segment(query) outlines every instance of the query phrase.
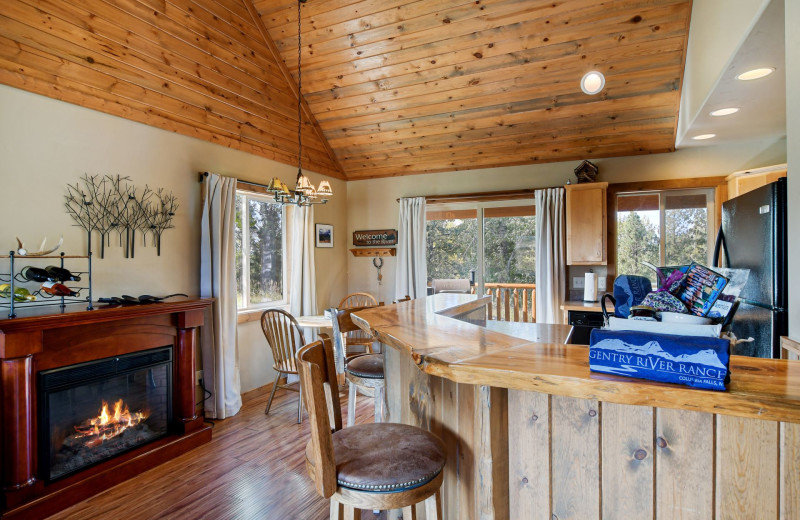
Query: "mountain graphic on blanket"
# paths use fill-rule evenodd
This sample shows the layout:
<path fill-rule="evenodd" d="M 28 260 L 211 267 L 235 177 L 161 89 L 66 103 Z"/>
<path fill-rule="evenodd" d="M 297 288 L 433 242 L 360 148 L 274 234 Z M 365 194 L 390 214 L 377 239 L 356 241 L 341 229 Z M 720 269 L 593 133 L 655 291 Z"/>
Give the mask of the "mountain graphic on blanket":
<path fill-rule="evenodd" d="M 723 369 L 727 368 L 719 359 L 717 353 L 711 349 L 702 350 L 692 354 L 687 354 L 673 355 L 663 349 L 657 341 L 651 341 L 641 346 L 628 343 L 622 340 L 607 338 L 596 343 L 592 346 L 597 349 L 610 350 L 618 353 L 639 355 L 640 356 L 653 356 L 670 361 L 682 363 L 690 363 L 715 367 Z"/>
<path fill-rule="evenodd" d="M 671 383 L 676 383 L 701 388 L 724 391 L 728 375 L 729 341 L 717 338 L 685 336 L 596 329 L 591 334 L 589 358 L 590 369 L 594 371 Z"/>

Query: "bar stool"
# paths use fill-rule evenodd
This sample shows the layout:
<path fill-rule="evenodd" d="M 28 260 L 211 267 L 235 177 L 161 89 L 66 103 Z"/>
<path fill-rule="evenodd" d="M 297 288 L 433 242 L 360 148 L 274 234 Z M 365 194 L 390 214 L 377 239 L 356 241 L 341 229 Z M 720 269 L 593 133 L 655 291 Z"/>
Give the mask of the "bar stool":
<path fill-rule="evenodd" d="M 353 330 L 361 330 L 352 322 L 351 313 L 370 307 L 360 307 L 341 310 L 331 309 L 334 341 L 339 352 L 344 352 L 345 366 L 345 377 L 349 384 L 348 411 L 347 426 L 353 426 L 355 420 L 356 400 L 358 391 L 367 396 L 374 398 L 375 422 L 382 422 L 384 411 L 385 391 L 383 354 L 360 354 L 347 359 L 346 353 L 345 334 Z"/>
<path fill-rule="evenodd" d="M 442 516 L 440 492 L 446 455 L 445 448 L 441 440 L 430 432 L 413 426 L 390 423 L 368 423 L 342 429 L 341 410 L 337 389 L 332 343 L 328 335 L 320 334 L 321 340 L 305 346 L 297 353 L 297 363 L 311 427 L 311 437 L 305 449 L 307 471 L 320 495 L 330 499 L 330 518 L 335 520 L 360 518 L 361 509 L 403 509 L 403 517 L 409 519 L 415 518 L 415 505 L 424 500 L 427 520 L 440 520 Z M 326 396 L 325 382 L 330 390 Z"/>

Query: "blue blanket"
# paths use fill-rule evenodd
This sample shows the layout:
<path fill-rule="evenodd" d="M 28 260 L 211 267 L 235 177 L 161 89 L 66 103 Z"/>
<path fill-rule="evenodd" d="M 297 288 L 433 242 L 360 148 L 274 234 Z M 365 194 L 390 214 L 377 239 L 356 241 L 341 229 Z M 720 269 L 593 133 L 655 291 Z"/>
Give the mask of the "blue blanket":
<path fill-rule="evenodd" d="M 681 384 L 703 389 L 725 390 L 725 384 L 729 379 L 729 341 L 717 338 L 682 336 L 635 332 L 636 331 L 613 331 L 594 329 L 591 333 L 589 363 L 592 371 L 664 382 Z"/>

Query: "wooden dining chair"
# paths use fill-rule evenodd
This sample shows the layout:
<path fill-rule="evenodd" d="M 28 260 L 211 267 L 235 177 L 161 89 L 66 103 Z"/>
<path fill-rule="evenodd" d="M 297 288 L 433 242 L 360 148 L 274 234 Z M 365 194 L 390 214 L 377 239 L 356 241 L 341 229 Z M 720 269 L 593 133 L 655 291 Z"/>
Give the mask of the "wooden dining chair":
<path fill-rule="evenodd" d="M 320 340 L 305 346 L 297 353 L 298 367 L 311 429 L 311 437 L 305 449 L 307 471 L 320 495 L 330 499 L 330 518 L 334 520 L 359 520 L 361 510 L 403 509 L 403 518 L 415 519 L 415 505 L 424 500 L 427 520 L 438 520 L 442 518 L 440 491 L 446 454 L 442 441 L 432 433 L 414 426 L 390 423 L 369 423 L 343 428 L 331 339 L 326 334 L 320 334 Z"/>
<path fill-rule="evenodd" d="M 266 339 L 272 351 L 273 359 L 273 369 L 277 372 L 266 408 L 265 415 L 269 413 L 277 387 L 288 390 L 301 392 L 298 401 L 298 423 L 302 423 L 302 385 L 297 384 L 297 388 L 287 385 L 279 385 L 279 377 L 291 374 L 299 375 L 296 366 L 296 352 L 306 343 L 303 334 L 295 318 L 290 314 L 280 309 L 266 309 L 261 316 L 261 326 Z"/>
<path fill-rule="evenodd" d="M 338 309 L 348 309 L 368 307 L 379 305 L 377 301 L 371 294 L 363 292 L 352 293 L 346 296 L 339 302 Z M 364 353 L 373 353 L 373 338 L 368 334 L 357 328 L 346 333 L 346 343 L 349 348 L 358 345 L 364 346 Z"/>
<path fill-rule="evenodd" d="M 345 358 L 344 373 L 349 387 L 347 427 L 352 426 L 355 421 L 356 400 L 358 391 L 365 395 L 374 399 L 375 422 L 381 422 L 384 414 L 385 392 L 385 386 L 383 354 L 371 353 L 366 353 Z M 341 352 L 346 348 L 341 342 L 344 335 L 355 330 L 360 330 L 353 321 L 351 315 L 352 313 L 370 307 L 359 307 L 348 309 L 331 309 L 334 347 Z"/>

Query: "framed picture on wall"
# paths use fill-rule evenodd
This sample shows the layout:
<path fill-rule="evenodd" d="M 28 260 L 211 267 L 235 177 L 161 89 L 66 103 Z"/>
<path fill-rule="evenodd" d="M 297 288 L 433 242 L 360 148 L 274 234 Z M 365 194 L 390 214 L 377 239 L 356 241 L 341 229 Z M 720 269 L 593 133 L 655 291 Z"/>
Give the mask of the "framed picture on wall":
<path fill-rule="evenodd" d="M 316 235 L 315 243 L 316 247 L 325 248 L 333 248 L 333 226 L 328 224 L 321 224 L 317 223 L 319 224 L 315 224 L 315 237 Z"/>

